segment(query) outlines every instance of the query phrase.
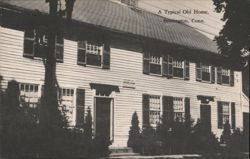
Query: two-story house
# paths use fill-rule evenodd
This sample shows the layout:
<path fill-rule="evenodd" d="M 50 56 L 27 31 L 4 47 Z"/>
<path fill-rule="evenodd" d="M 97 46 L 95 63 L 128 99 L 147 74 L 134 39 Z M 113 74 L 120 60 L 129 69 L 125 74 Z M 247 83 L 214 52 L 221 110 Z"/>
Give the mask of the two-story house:
<path fill-rule="evenodd" d="M 76 0 L 72 16 L 72 21 L 62 20 L 62 25 L 56 39 L 56 54 L 57 60 L 56 69 L 57 79 L 60 86 L 59 101 L 66 111 L 71 126 L 82 126 L 88 108 L 90 108 L 93 118 L 93 131 L 95 135 L 102 133 L 108 136 L 112 142 L 112 146 L 123 147 L 127 145 L 128 133 L 131 123 L 132 114 L 136 111 L 138 115 L 141 127 L 148 125 L 154 127 L 161 122 L 161 117 L 164 111 L 173 111 L 173 119 L 185 120 L 185 114 L 190 114 L 194 120 L 200 119 L 219 137 L 223 129 L 223 125 L 227 120 L 233 128 L 243 128 L 243 112 L 249 112 L 249 105 L 243 108 L 244 102 L 242 95 L 242 73 L 231 68 L 226 58 L 219 54 L 215 43 L 191 27 L 181 22 L 165 18 L 146 11 L 109 0 Z M 7 87 L 8 80 L 17 80 L 20 85 L 20 97 L 32 107 L 36 107 L 42 92 L 44 81 L 44 70 L 43 58 L 44 51 L 39 47 L 47 45 L 46 35 L 38 39 L 39 29 L 46 28 L 46 24 L 39 23 L 48 16 L 49 5 L 42 0 L 34 0 L 30 1 L 22 0 L 1 0 L 0 5 L 1 12 L 0 41 L 0 71 L 1 79 L 0 88 L 4 91 Z"/>

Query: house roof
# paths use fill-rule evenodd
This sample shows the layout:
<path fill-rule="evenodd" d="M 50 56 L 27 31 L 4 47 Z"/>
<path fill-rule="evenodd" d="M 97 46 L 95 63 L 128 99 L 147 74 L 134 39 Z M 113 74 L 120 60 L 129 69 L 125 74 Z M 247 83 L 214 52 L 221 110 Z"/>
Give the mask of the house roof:
<path fill-rule="evenodd" d="M 185 24 L 175 20 L 165 19 L 160 16 L 144 10 L 140 10 L 136 9 L 107 0 L 76 0 L 73 11 L 72 18 L 77 21 L 107 29 L 114 31 L 140 36 L 162 41 L 168 43 L 175 44 L 187 47 L 192 49 L 196 49 L 208 52 L 218 53 L 218 48 L 215 42 L 208 38 L 204 35 L 197 31 L 193 28 Z M 49 4 L 44 2 L 46 0 L 0 0 L 1 2 L 9 5 L 18 7 L 19 9 L 38 10 L 44 13 L 49 13 Z"/>

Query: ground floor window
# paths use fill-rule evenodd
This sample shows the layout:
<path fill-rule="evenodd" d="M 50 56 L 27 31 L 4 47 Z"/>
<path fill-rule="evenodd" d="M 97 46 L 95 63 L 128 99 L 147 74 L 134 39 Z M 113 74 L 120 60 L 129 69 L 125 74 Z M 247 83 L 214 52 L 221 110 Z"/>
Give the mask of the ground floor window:
<path fill-rule="evenodd" d="M 149 98 L 149 118 L 150 126 L 154 127 L 155 128 L 160 122 L 160 116 L 161 108 L 160 110 L 161 106 L 160 101 L 160 96 L 152 95 L 150 95 Z"/>
<path fill-rule="evenodd" d="M 236 125 L 235 126 L 236 122 L 235 113 L 236 112 L 235 107 L 235 103 L 233 102 L 229 103 L 231 102 L 218 101 L 218 128 L 223 128 L 223 127 L 227 121 L 228 123 L 229 121 L 230 127 L 234 129 Z"/>
<path fill-rule="evenodd" d="M 179 97 L 173 97 L 173 104 L 174 120 L 176 120 L 183 121 L 184 115 L 184 107 L 183 98 Z"/>
<path fill-rule="evenodd" d="M 39 98 L 38 91 L 39 85 L 35 84 L 27 83 L 21 83 L 19 84 L 20 94 L 20 102 L 21 106 L 28 106 L 32 108 L 36 108 L 38 103 Z"/>
<path fill-rule="evenodd" d="M 74 89 L 72 88 L 61 88 L 59 94 L 59 101 L 61 109 L 66 116 L 70 125 L 72 125 L 73 119 L 74 119 L 73 117 L 73 113 L 75 108 L 74 103 Z"/>

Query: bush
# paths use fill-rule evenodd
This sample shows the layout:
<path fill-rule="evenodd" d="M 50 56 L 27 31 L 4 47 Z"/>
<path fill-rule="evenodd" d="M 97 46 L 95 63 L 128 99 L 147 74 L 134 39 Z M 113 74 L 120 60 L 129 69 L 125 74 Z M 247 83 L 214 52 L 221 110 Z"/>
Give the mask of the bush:
<path fill-rule="evenodd" d="M 140 140 L 141 154 L 146 155 L 156 155 L 161 153 L 159 152 L 161 148 L 161 142 L 157 136 L 156 135 L 156 131 L 151 126 L 147 126 L 146 128 L 145 126 L 141 134 Z"/>
<path fill-rule="evenodd" d="M 226 120 L 226 124 L 225 122 L 223 130 L 221 137 L 220 138 L 220 142 L 223 144 L 228 144 L 230 141 L 231 132 L 231 128 L 229 127 L 231 127 L 228 120 L 227 122 Z"/>
<path fill-rule="evenodd" d="M 135 111 L 132 117 L 131 124 L 131 126 L 129 132 L 129 138 L 127 144 L 127 146 L 132 148 L 134 151 L 135 152 L 139 152 L 140 146 L 138 143 L 139 143 L 140 134 L 140 130 L 138 116 L 136 112 Z"/>
<path fill-rule="evenodd" d="M 31 108 L 23 102 L 19 103 L 19 84 L 15 81 L 10 81 L 5 94 L 1 98 L 1 129 L 0 144 L 1 152 L 0 156 L 7 158 L 83 158 L 94 158 L 108 155 L 108 147 L 110 143 L 107 139 L 101 138 L 92 139 L 92 118 L 90 108 L 88 110 L 84 126 L 84 130 L 76 128 L 71 129 L 66 126 L 66 118 L 63 113 L 61 114 L 60 121 L 59 120 L 51 125 L 40 124 L 38 118 L 39 106 L 36 108 Z"/>
<path fill-rule="evenodd" d="M 190 147 L 194 148 L 191 151 L 194 153 L 215 153 L 219 151 L 219 144 L 218 140 L 214 134 L 209 130 L 207 129 L 205 124 L 204 124 L 198 119 L 196 124 L 193 129 L 192 135 L 190 143 Z"/>

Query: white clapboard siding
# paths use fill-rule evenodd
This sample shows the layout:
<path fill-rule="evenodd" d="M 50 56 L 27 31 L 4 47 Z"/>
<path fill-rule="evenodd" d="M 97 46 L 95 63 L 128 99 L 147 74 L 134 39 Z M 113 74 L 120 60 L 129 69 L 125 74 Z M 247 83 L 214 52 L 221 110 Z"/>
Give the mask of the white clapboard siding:
<path fill-rule="evenodd" d="M 115 85 L 119 86 L 121 92 L 116 92 L 114 96 L 114 145 L 119 146 L 125 146 L 128 138 L 128 132 L 131 125 L 131 120 L 132 114 L 136 111 L 139 117 L 141 127 L 142 123 L 142 94 L 144 93 L 169 96 L 190 97 L 191 109 L 192 118 L 196 119 L 200 117 L 200 101 L 197 100 L 197 95 L 202 95 L 215 96 L 215 101 L 210 103 L 212 112 L 212 130 L 219 136 L 222 131 L 217 129 L 217 102 L 218 100 L 236 103 L 236 126 L 242 127 L 242 109 L 240 104 L 241 86 L 241 72 L 235 72 L 235 85 L 234 87 L 198 82 L 195 79 L 196 74 L 195 67 L 195 63 L 190 62 L 190 80 L 185 81 L 181 79 L 169 79 L 157 76 L 147 75 L 142 73 L 143 68 L 142 63 L 142 53 L 119 48 L 115 46 L 111 45 L 111 66 L 109 70 L 92 67 L 86 67 L 77 65 L 77 42 L 64 39 L 64 63 L 57 63 L 57 76 L 60 86 L 62 87 L 67 85 L 73 88 L 78 88 L 80 87 L 85 89 L 85 108 L 90 107 L 93 115 L 94 105 L 94 93 L 91 89 L 89 83 L 97 83 Z M 23 57 L 23 42 L 24 32 L 22 31 L 0 27 L 0 75 L 4 77 L 1 83 L 1 88 L 6 88 L 8 81 L 14 79 L 20 82 L 42 84 L 44 77 L 44 67 L 41 60 L 36 60 Z M 122 84 L 124 80 L 131 80 L 135 81 L 135 88 L 123 88 Z M 123 42 L 117 42 L 116 45 L 123 45 Z M 131 44 L 125 44 L 128 46 Z"/>

